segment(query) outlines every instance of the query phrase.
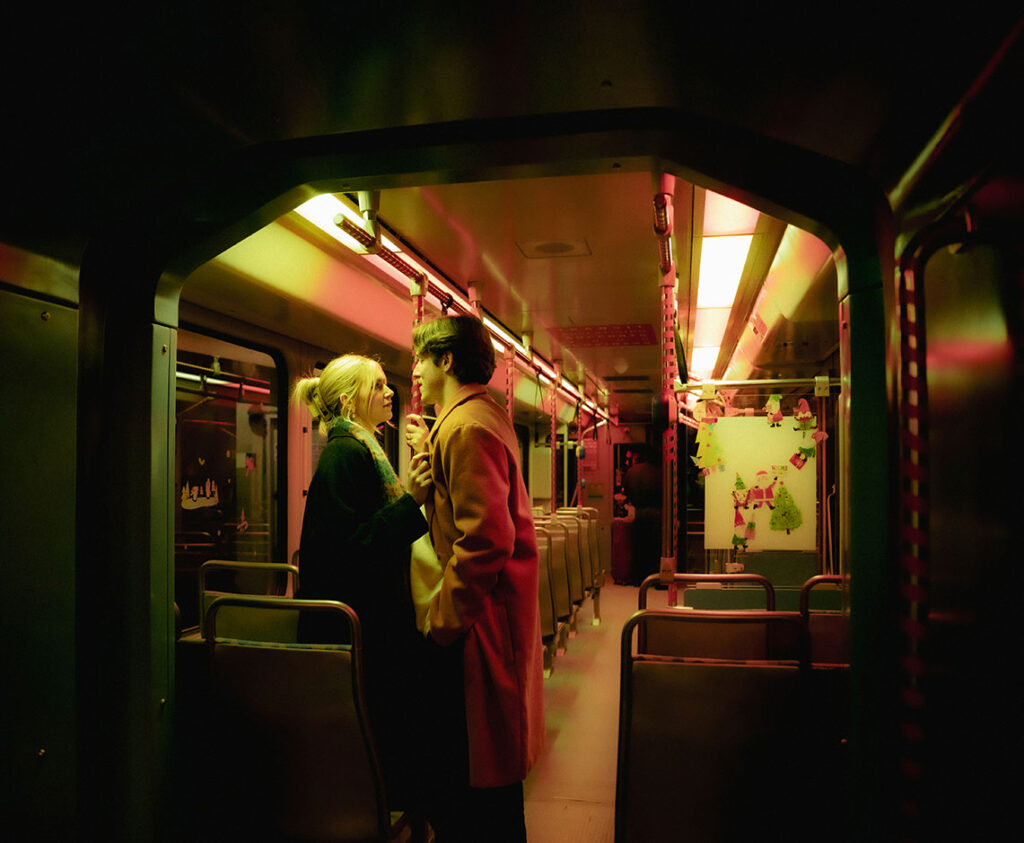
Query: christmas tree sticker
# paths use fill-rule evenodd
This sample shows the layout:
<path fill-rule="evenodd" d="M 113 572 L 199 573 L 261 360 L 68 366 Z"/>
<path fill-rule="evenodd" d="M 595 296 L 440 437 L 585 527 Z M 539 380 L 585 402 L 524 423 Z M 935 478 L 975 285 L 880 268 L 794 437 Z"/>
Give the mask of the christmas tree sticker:
<path fill-rule="evenodd" d="M 721 446 L 715 439 L 715 425 L 721 415 L 721 407 L 712 402 L 700 402 L 698 406 L 705 405 L 700 409 L 704 412 L 701 417 L 696 439 L 698 446 L 697 455 L 692 458 L 695 464 L 701 469 L 703 474 L 707 475 L 716 470 L 724 471 L 725 467 Z M 699 411 L 695 407 L 695 418 Z"/>
<path fill-rule="evenodd" d="M 770 520 L 770 529 L 777 531 L 785 530 L 788 536 L 793 529 L 800 527 L 803 522 L 802 516 L 789 490 L 783 484 L 775 495 L 774 506 Z"/>

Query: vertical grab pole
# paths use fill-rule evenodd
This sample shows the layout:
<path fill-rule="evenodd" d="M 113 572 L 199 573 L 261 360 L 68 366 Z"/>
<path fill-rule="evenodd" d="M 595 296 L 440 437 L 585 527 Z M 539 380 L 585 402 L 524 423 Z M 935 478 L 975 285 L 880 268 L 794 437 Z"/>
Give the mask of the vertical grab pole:
<path fill-rule="evenodd" d="M 514 419 L 514 381 L 516 358 L 515 349 L 510 346 L 505 348 L 504 357 L 506 373 L 505 391 L 506 407 L 510 420 Z"/>
<path fill-rule="evenodd" d="M 560 375 L 559 369 L 556 364 L 555 371 L 556 382 L 551 385 L 551 428 L 550 432 L 551 450 L 551 489 L 550 514 L 555 515 L 557 508 L 557 460 L 556 456 L 557 448 L 557 409 L 558 405 L 557 390 L 557 379 Z"/>
<path fill-rule="evenodd" d="M 424 312 L 424 301 L 429 284 L 429 279 L 425 274 L 419 273 L 410 282 L 410 289 L 413 305 L 413 330 L 422 324 Z M 413 377 L 411 391 L 411 412 L 418 415 L 422 415 L 422 403 L 418 384 Z M 416 360 L 414 356 L 413 363 L 414 368 Z"/>
<path fill-rule="evenodd" d="M 675 265 L 672 252 L 674 175 L 661 174 L 654 198 L 654 231 L 658 237 L 661 303 L 661 411 L 665 413 L 665 429 L 662 435 L 663 493 L 662 508 L 662 546 L 660 564 L 660 579 L 669 587 L 668 600 L 670 605 L 675 605 L 677 597 L 673 580 L 677 569 L 678 499 L 676 486 L 678 453 L 676 440 L 678 417 L 674 387 L 677 374 L 675 347 L 676 304 L 675 289 Z"/>
<path fill-rule="evenodd" d="M 581 400 L 577 403 L 576 414 L 576 426 L 577 430 L 575 454 L 576 458 L 576 475 L 577 479 L 576 488 L 576 504 L 578 511 L 586 505 L 586 483 L 583 474 L 583 458 L 581 454 L 585 453 L 585 446 L 583 442 L 585 431 L 582 416 L 583 411 L 582 396 L 585 385 L 585 381 L 581 390 Z"/>

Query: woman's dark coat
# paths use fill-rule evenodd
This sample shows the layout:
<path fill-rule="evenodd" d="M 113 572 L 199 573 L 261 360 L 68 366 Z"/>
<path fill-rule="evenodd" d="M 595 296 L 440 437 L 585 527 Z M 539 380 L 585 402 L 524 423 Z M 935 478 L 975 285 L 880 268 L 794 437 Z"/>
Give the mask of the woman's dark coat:
<path fill-rule="evenodd" d="M 351 606 L 359 617 L 363 633 L 364 675 L 367 701 L 376 739 L 392 789 L 402 787 L 396 780 L 404 764 L 399 760 L 411 750 L 412 735 L 405 735 L 402 724 L 409 722 L 409 706 L 421 685 L 417 671 L 423 668 L 426 643 L 416 627 L 408 580 L 411 543 L 428 530 L 420 508 L 408 493 L 389 503 L 369 449 L 351 434 L 335 427 L 330 433 L 308 490 L 300 542 L 300 598 L 339 600 Z M 310 613 L 301 620 L 300 639 L 336 641 L 335 634 Z"/>

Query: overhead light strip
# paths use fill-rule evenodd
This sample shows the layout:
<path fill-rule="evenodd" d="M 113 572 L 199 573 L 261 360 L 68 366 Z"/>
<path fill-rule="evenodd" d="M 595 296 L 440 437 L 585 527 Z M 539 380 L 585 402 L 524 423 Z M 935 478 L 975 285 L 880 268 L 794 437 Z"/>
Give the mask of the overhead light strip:
<path fill-rule="evenodd" d="M 688 369 L 689 374 L 698 377 L 709 377 L 713 372 L 753 239 L 753 231 L 758 218 L 758 211 L 709 191 L 706 195 L 705 213 L 696 299 L 693 342 Z"/>
<path fill-rule="evenodd" d="M 424 267 L 407 251 L 400 252 L 394 240 L 382 234 L 382 248 L 375 254 L 368 253 L 366 247 L 373 237 L 363 228 L 359 211 L 334 194 L 321 194 L 296 208 L 297 213 L 353 252 L 360 255 L 406 286 L 418 276 L 428 279 L 427 299 L 439 310 L 455 309 L 466 315 L 477 315 L 472 303 L 455 287 Z M 574 404 L 582 400 L 583 394 L 569 381 L 557 376 L 553 366 L 512 336 L 506 329 L 489 316 L 480 313 L 482 320 L 492 335 L 495 348 L 503 353 L 506 345 L 513 347 L 525 370 L 534 372 L 539 379 L 548 384 L 558 383 L 558 390 Z M 341 225 L 335 224 L 335 219 L 340 213 L 344 218 Z M 597 413 L 608 419 L 607 413 L 598 407 Z"/>

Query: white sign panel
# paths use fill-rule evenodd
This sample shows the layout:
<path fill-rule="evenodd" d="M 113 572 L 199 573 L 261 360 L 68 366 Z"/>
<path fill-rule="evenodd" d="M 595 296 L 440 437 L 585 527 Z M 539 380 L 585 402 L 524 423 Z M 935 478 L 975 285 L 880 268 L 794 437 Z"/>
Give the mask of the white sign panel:
<path fill-rule="evenodd" d="M 750 550 L 815 550 L 817 535 L 817 488 L 816 421 L 813 417 L 783 416 L 744 416 L 740 417 L 719 417 L 712 422 L 704 421 L 698 434 L 698 465 L 705 470 L 705 548 L 734 548 Z"/>

